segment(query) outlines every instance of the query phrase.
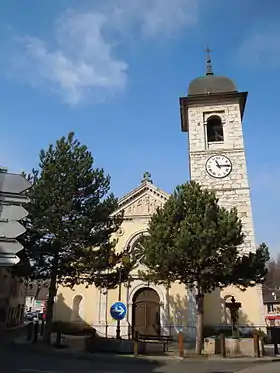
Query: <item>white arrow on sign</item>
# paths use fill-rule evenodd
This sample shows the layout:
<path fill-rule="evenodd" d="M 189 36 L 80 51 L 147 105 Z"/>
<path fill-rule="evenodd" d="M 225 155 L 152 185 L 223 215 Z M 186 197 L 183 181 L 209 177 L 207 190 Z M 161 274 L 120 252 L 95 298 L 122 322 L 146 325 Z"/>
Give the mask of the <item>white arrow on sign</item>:
<path fill-rule="evenodd" d="M 9 254 L 13 255 L 22 250 L 23 250 L 24 247 L 15 239 L 11 240 L 0 240 L 0 257 L 2 253 L 3 254 Z"/>
<path fill-rule="evenodd" d="M 18 256 L 14 255 L 8 256 L 9 255 L 5 256 L 0 256 L 0 267 L 14 266 L 14 265 L 18 264 L 20 260 Z"/>
<path fill-rule="evenodd" d="M 125 309 L 120 305 L 119 306 L 115 308 L 115 310 L 118 314 L 119 313 L 120 316 L 124 314 L 125 313 Z"/>
<path fill-rule="evenodd" d="M 20 193 L 26 190 L 31 187 L 31 183 L 22 176 L 18 174 L 6 173 L 7 172 L 1 173 L 0 171 L 0 191 L 3 193 L 8 193 L 15 194 Z"/>
<path fill-rule="evenodd" d="M 13 238 L 17 237 L 26 232 L 26 230 L 24 226 L 19 223 L 20 222 L 15 221 L 1 222 L 0 220 L 0 237 L 7 238 Z"/>
<path fill-rule="evenodd" d="M 28 211 L 23 207 L 19 205 L 1 205 L 0 203 L 0 218 L 1 220 L 16 221 L 21 219 L 27 216 L 28 215 Z"/>

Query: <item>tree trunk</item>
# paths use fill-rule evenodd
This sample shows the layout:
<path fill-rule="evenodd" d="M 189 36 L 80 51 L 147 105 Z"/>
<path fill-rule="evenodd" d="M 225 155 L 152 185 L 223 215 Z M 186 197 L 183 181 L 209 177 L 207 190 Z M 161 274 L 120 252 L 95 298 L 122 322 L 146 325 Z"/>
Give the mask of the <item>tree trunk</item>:
<path fill-rule="evenodd" d="M 167 316 L 168 322 L 169 336 L 171 336 L 172 332 L 171 327 L 171 323 L 170 306 L 170 281 L 168 281 L 168 283 L 166 285 L 166 290 L 167 306 Z"/>
<path fill-rule="evenodd" d="M 54 301 L 56 296 L 57 288 L 56 290 L 57 272 L 57 263 L 58 259 L 55 258 L 53 268 L 51 274 L 50 284 L 49 289 L 49 294 L 47 302 L 46 317 L 46 322 L 44 331 L 43 338 L 44 343 L 50 344 L 51 342 L 52 325 L 53 317 L 53 313 Z"/>
<path fill-rule="evenodd" d="M 199 292 L 198 293 L 196 297 L 197 313 L 197 321 L 196 340 L 196 344 L 195 353 L 200 355 L 202 353 L 203 341 L 203 324 L 204 304 L 204 295 Z"/>

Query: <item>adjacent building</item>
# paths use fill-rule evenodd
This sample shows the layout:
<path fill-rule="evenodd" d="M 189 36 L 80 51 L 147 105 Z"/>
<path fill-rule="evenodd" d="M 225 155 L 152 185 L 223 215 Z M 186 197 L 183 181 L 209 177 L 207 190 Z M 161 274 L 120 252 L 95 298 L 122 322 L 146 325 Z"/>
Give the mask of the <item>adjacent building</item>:
<path fill-rule="evenodd" d="M 280 292 L 279 288 L 275 288 L 263 287 L 263 295 L 264 311 L 265 315 L 266 323 L 268 327 L 280 327 Z"/>
<path fill-rule="evenodd" d="M 26 290 L 25 307 L 25 311 L 28 312 L 37 312 L 35 311 L 42 312 L 46 308 L 46 304 L 48 297 L 49 292 L 48 285 L 46 284 L 41 284 L 41 283 L 37 281 L 33 281 L 28 283 Z"/>
<path fill-rule="evenodd" d="M 8 327 L 14 327 L 22 324 L 24 315 L 24 311 L 26 286 L 24 282 L 21 278 L 15 277 L 12 276 L 9 270 L 0 267 L 0 331 Z"/>

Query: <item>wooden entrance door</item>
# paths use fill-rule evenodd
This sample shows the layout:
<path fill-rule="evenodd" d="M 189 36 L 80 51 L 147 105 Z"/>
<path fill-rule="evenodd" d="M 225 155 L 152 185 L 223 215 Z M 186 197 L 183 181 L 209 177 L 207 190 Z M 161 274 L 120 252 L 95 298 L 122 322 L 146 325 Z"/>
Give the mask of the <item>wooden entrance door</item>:
<path fill-rule="evenodd" d="M 136 331 L 140 334 L 146 336 L 160 336 L 160 300 L 158 295 L 156 291 L 150 288 L 143 288 L 138 291 L 135 295 L 133 301 L 133 319 L 132 323 L 134 332 Z"/>

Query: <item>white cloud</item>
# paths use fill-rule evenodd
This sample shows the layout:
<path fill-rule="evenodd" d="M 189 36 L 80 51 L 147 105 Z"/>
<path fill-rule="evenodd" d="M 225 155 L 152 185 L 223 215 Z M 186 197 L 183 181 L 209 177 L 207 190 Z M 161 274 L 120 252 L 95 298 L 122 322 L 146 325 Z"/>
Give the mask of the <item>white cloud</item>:
<path fill-rule="evenodd" d="M 239 60 L 243 63 L 247 65 L 254 66 L 264 64 L 264 66 L 273 66 L 279 64 L 280 52 L 280 28 L 279 24 L 275 24 L 272 22 L 265 24 L 258 23 L 258 24 L 253 26 L 249 32 L 245 37 L 238 51 Z"/>
<path fill-rule="evenodd" d="M 149 36 L 156 36 L 160 35 L 167 36 L 171 36 L 179 31 L 186 26 L 193 26 L 197 20 L 198 2 L 196 1 L 176 0 L 170 1 L 155 0 L 152 7 L 148 9 L 143 15 L 143 24 L 142 29 L 145 34 Z"/>
<path fill-rule="evenodd" d="M 103 2 L 105 3 L 105 13 L 110 14 L 114 24 L 120 29 L 126 30 L 134 26 L 137 29 L 146 37 L 171 37 L 183 28 L 195 25 L 197 21 L 199 0 L 129 0 L 108 0 Z"/>
<path fill-rule="evenodd" d="M 45 41 L 33 36 L 24 36 L 19 39 L 21 47 L 14 64 L 20 76 L 34 86 L 47 89 L 60 95 L 62 99 L 69 104 L 74 105 L 89 100 L 96 102 L 105 99 L 109 95 L 113 95 L 120 91 L 126 86 L 128 70 L 128 63 L 117 56 L 117 46 L 129 32 L 146 37 L 153 38 L 160 37 L 160 38 L 173 36 L 184 27 L 192 26 L 196 23 L 198 0 L 109 0 L 101 2 L 94 0 L 90 9 L 85 12 L 80 12 L 72 10 L 68 10 L 55 21 L 55 39 L 50 45 Z"/>
<path fill-rule="evenodd" d="M 27 73 L 26 77 L 35 85 L 39 83 L 47 83 L 50 89 L 60 94 L 63 99 L 70 104 L 76 104 L 84 100 L 89 92 L 93 95 L 95 100 L 99 100 L 104 93 L 111 94 L 117 89 L 121 89 L 125 86 L 127 65 L 124 61 L 116 59 L 112 53 L 112 46 L 106 42 L 102 34 L 102 29 L 106 20 L 101 15 L 93 13 L 85 14 L 79 14 L 72 12 L 67 12 L 56 23 L 56 48 L 52 48 L 38 38 L 32 37 L 24 37 L 22 41 L 24 48 L 24 52 L 19 62 L 21 63 Z"/>

